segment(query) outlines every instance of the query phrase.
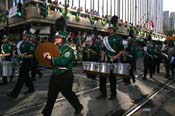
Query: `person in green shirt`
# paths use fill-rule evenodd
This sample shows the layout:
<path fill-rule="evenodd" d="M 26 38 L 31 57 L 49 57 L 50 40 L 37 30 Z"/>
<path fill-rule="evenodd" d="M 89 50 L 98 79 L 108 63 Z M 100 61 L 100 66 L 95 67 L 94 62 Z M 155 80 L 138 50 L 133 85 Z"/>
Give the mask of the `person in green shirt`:
<path fill-rule="evenodd" d="M 8 68 L 7 72 L 5 75 L 3 71 L 2 73 L 2 84 L 0 85 L 4 85 L 8 84 L 7 77 L 8 75 L 10 78 L 10 82 L 12 81 L 13 77 L 13 64 L 11 60 L 12 60 L 11 57 L 12 59 L 12 55 L 14 48 L 13 44 L 9 41 L 10 37 L 6 35 L 5 34 L 3 41 L 2 40 L 3 44 L 1 46 L 1 52 L 0 56 L 2 61 L 2 67 L 5 67 L 6 70 Z"/>
<path fill-rule="evenodd" d="M 59 49 L 61 53 L 61 56 L 59 57 L 53 57 L 49 54 L 51 53 L 46 53 L 42 56 L 47 60 L 48 60 L 52 62 L 52 75 L 49 82 L 48 94 L 47 103 L 45 107 L 42 112 L 43 115 L 46 116 L 51 116 L 52 110 L 56 99 L 60 91 L 62 93 L 64 97 L 68 100 L 75 110 L 75 115 L 81 114 L 81 112 L 83 109 L 83 107 L 78 99 L 78 98 L 72 90 L 73 82 L 74 78 L 72 70 L 74 56 L 74 52 L 72 48 L 67 45 L 66 44 L 67 32 L 57 32 L 54 38 L 54 45 L 55 43 L 58 47 L 58 51 Z"/>
<path fill-rule="evenodd" d="M 31 69 L 31 63 L 33 56 L 34 52 L 34 48 L 30 42 L 29 39 L 31 35 L 31 32 L 24 31 L 23 35 L 23 39 L 17 44 L 17 49 L 18 53 L 17 57 L 20 57 L 21 61 L 21 66 L 19 70 L 19 76 L 16 84 L 14 89 L 9 93 L 7 93 L 7 96 L 15 99 L 17 98 L 24 84 L 28 87 L 28 90 L 23 94 L 33 93 L 34 91 L 34 86 L 29 74 L 29 73 Z"/>

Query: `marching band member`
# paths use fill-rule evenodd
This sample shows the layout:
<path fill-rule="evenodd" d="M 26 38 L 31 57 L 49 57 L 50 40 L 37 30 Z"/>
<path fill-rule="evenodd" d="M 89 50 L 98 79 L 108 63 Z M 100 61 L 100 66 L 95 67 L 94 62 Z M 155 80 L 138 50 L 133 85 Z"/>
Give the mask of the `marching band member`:
<path fill-rule="evenodd" d="M 51 116 L 52 110 L 56 99 L 60 91 L 63 95 L 75 109 L 75 115 L 80 114 L 83 109 L 83 107 L 80 103 L 77 96 L 75 94 L 72 90 L 73 82 L 74 78 L 72 70 L 74 53 L 73 49 L 66 45 L 67 32 L 57 32 L 54 38 L 54 44 L 56 44 L 61 53 L 61 57 L 53 57 L 49 54 L 51 53 L 44 53 L 43 56 L 45 59 L 51 61 L 53 66 L 52 71 L 52 75 L 49 82 L 48 94 L 47 103 L 42 113 L 45 116 Z"/>
<path fill-rule="evenodd" d="M 109 35 L 108 38 L 104 38 L 103 42 L 105 46 L 106 47 L 102 50 L 101 55 L 101 62 L 105 62 L 105 59 L 106 61 L 106 62 L 110 62 L 114 55 L 116 55 L 125 48 L 124 47 L 122 44 L 122 36 L 120 35 L 118 35 L 114 32 L 116 32 L 116 28 L 114 27 L 109 27 L 108 30 Z M 96 99 L 100 99 L 108 97 L 107 96 L 106 83 L 107 77 L 103 75 L 101 75 L 99 76 L 100 80 L 100 85 L 99 83 L 100 89 L 100 95 L 97 96 Z M 116 99 L 116 79 L 115 75 L 111 73 L 109 77 L 110 87 L 111 94 L 109 98 L 107 99 L 111 100 Z M 113 62 L 117 62 L 115 59 Z M 106 59 L 105 58 L 106 56 Z"/>
<path fill-rule="evenodd" d="M 148 79 L 146 77 L 149 70 L 150 76 L 151 79 L 153 75 L 153 64 L 154 54 L 154 50 L 152 46 L 153 46 L 152 43 L 153 42 L 148 41 L 147 44 L 146 48 L 145 46 L 144 49 L 145 53 L 144 58 L 144 75 L 143 79 Z"/>
<path fill-rule="evenodd" d="M 13 68 L 12 61 L 11 60 L 13 59 L 11 59 L 14 47 L 12 43 L 9 41 L 9 37 L 8 36 L 4 36 L 3 43 L 1 46 L 1 52 L 0 56 L 2 60 L 2 61 L 2 65 L 4 65 L 6 64 L 3 64 L 4 61 L 4 63 L 7 62 L 7 61 L 12 63 L 11 64 L 10 66 L 8 65 L 9 66 L 6 65 L 6 66 L 12 68 L 10 69 L 12 70 L 7 70 L 7 74 L 3 75 L 2 76 L 2 85 L 4 85 L 8 83 L 7 78 L 8 77 L 4 75 L 9 75 L 10 77 L 10 83 L 12 80 L 14 75 L 12 75 L 13 73 L 12 72 Z M 2 66 L 2 67 L 6 67 L 4 66 Z"/>
<path fill-rule="evenodd" d="M 31 70 L 31 61 L 33 57 L 34 49 L 30 42 L 29 43 L 29 39 L 31 35 L 32 34 L 28 32 L 24 32 L 23 35 L 23 39 L 17 44 L 17 48 L 18 54 L 21 59 L 22 63 L 21 62 L 21 66 L 19 70 L 19 76 L 16 84 L 14 89 L 9 93 L 7 93 L 7 97 L 8 96 L 12 98 L 17 98 L 24 84 L 26 84 L 29 89 L 25 92 L 23 93 L 25 94 L 32 93 L 34 92 L 34 88 L 33 83 L 29 75 L 29 71 Z"/>

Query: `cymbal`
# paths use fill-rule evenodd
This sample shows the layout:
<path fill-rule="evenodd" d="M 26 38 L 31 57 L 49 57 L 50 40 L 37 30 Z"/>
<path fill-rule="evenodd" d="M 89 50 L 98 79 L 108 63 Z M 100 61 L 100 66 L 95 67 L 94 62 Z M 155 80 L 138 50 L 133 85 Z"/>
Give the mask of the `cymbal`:
<path fill-rule="evenodd" d="M 52 67 L 52 62 L 48 60 L 45 59 L 43 55 L 43 54 L 48 52 L 53 57 L 60 57 L 60 52 L 58 48 L 55 44 L 47 42 L 43 42 L 45 43 L 40 43 L 37 47 L 35 51 L 35 55 L 37 60 L 39 63 L 40 64 L 44 66 L 51 67 Z"/>

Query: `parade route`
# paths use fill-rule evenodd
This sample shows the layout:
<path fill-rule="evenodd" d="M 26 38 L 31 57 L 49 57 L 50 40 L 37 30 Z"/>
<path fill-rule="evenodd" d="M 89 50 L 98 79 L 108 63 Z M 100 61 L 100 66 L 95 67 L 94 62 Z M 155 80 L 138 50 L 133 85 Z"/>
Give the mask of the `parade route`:
<path fill-rule="evenodd" d="M 97 101 L 95 97 L 99 94 L 98 79 L 97 77 L 97 80 L 92 80 L 88 78 L 86 78 L 86 75 L 81 71 L 81 67 L 77 68 L 76 66 L 74 69 L 74 75 L 75 77 L 73 89 L 75 91 L 84 107 L 83 111 L 82 116 L 118 116 L 123 115 L 126 111 L 146 98 L 157 89 L 165 84 L 168 80 L 163 77 L 163 73 L 159 74 L 155 74 L 153 79 L 149 78 L 149 76 L 147 80 L 143 80 L 142 77 L 142 73 L 141 71 L 137 71 L 136 77 L 136 83 L 132 83 L 129 85 L 127 85 L 120 79 L 117 80 L 117 95 L 116 100 L 112 100 L 112 101 L 106 99 L 98 100 Z M 42 116 L 41 112 L 45 104 L 47 97 L 47 90 L 48 82 L 50 75 L 51 72 L 48 68 L 47 70 L 43 70 L 44 74 L 44 76 L 40 79 L 35 81 L 34 84 L 36 89 L 34 93 L 33 94 L 23 95 L 21 91 L 21 93 L 19 97 L 15 100 L 6 97 L 6 92 L 10 91 L 14 86 L 16 80 L 12 83 L 10 83 L 6 86 L 1 86 L 0 97 L 1 104 L 0 109 L 0 115 L 5 116 Z M 56 101 L 53 111 L 52 116 L 72 116 L 74 115 L 74 111 L 70 104 L 65 99 L 60 93 Z M 144 116 L 147 113 L 144 108 L 138 112 L 142 113 Z M 170 103 L 167 101 L 165 106 L 161 107 L 166 109 L 169 107 Z M 170 87 L 172 92 L 175 86 L 171 85 Z M 139 116 L 137 111 L 136 116 Z M 25 92 L 25 89 L 21 90 Z M 110 94 L 108 91 L 108 95 L 111 95 Z M 166 93 L 161 93 L 164 94 Z M 109 83 L 108 86 L 109 87 Z"/>

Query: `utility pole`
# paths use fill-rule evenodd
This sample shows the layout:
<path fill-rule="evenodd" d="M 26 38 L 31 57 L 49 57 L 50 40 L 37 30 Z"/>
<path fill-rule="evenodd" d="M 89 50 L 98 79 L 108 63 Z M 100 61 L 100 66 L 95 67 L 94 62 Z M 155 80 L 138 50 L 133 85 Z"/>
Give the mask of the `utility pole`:
<path fill-rule="evenodd" d="M 66 17 L 67 13 L 67 9 L 69 5 L 69 0 L 65 0 L 65 11 L 64 15 L 66 23 L 64 24 L 66 24 L 64 28 L 64 31 L 66 31 L 67 27 L 67 18 Z"/>
<path fill-rule="evenodd" d="M 102 0 L 102 16 L 104 16 L 104 0 Z"/>
<path fill-rule="evenodd" d="M 149 12 L 148 11 L 148 0 L 147 1 L 147 20 L 146 18 L 147 27 L 148 27 L 149 15 L 148 17 Z"/>
<path fill-rule="evenodd" d="M 6 0 L 6 26 L 8 29 L 9 26 L 9 24 L 8 13 L 9 15 L 8 10 L 9 8 L 8 7 L 9 3 L 8 5 L 8 0 Z"/>
<path fill-rule="evenodd" d="M 135 0 L 135 25 L 137 25 L 137 0 Z"/>
<path fill-rule="evenodd" d="M 118 0 L 117 5 L 117 14 L 119 18 L 121 18 L 120 15 L 120 0 Z"/>

